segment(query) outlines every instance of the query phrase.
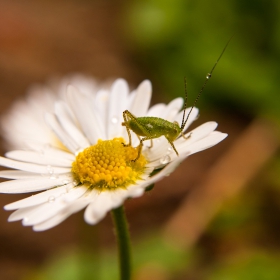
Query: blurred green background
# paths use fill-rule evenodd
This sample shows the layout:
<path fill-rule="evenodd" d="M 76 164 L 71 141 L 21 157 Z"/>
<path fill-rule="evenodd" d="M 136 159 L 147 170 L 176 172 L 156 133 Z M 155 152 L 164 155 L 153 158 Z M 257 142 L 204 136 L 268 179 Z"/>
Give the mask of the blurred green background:
<path fill-rule="evenodd" d="M 229 133 L 229 139 L 213 149 L 191 157 L 169 178 L 157 184 L 153 191 L 138 199 L 126 203 L 132 233 L 134 260 L 134 280 L 152 279 L 157 280 L 276 280 L 280 279 L 280 156 L 278 147 L 279 139 L 280 105 L 279 84 L 280 56 L 280 1 L 250 0 L 205 1 L 183 0 L 103 1 L 99 0 L 19 1 L 1 0 L 0 5 L 0 82 L 1 112 L 5 113 L 15 99 L 22 98 L 30 84 L 44 82 L 50 77 L 80 72 L 102 79 L 122 76 L 135 85 L 147 77 L 153 84 L 153 102 L 168 102 L 175 97 L 184 96 L 184 76 L 187 80 L 189 104 L 193 103 L 206 78 L 230 37 L 234 36 L 216 68 L 197 105 L 200 109 L 201 116 L 197 124 L 210 120 L 217 120 L 221 131 Z M 88 279 L 107 280 L 118 279 L 116 253 L 110 216 L 93 228 L 85 224 L 81 213 L 75 215 L 59 226 L 45 233 L 35 233 L 29 228 L 23 228 L 19 223 L 7 224 L 8 213 L 0 211 L 0 259 L 1 279 L 7 280 Z M 254 120 L 265 120 L 272 135 L 274 148 L 269 155 L 231 195 L 217 192 L 212 207 L 215 213 L 210 217 L 205 218 L 205 225 L 188 245 L 178 248 L 165 235 L 167 225 L 186 198 L 191 197 L 198 186 L 203 191 L 208 172 L 238 141 Z M 3 196 L 1 206 L 25 196 Z M 234 182 L 225 182 L 223 187 L 238 185 L 238 178 Z M 252 144 L 266 136 L 261 134 L 251 140 Z M 233 168 L 242 162 L 232 162 Z M 245 148 L 244 157 L 250 157 Z M 264 151 L 255 150 L 256 156 Z M 1 155 L 6 151 L 1 145 Z M 205 201 L 212 200 L 205 194 Z M 187 217 L 180 223 L 188 223 Z M 187 231 L 185 237 L 189 238 Z"/>

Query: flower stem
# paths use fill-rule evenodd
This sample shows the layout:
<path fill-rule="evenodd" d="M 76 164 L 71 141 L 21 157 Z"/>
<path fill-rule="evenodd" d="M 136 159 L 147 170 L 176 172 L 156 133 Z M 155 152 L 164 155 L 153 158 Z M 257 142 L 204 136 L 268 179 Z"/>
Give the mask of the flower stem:
<path fill-rule="evenodd" d="M 118 244 L 119 256 L 119 258 L 120 280 L 130 280 L 131 276 L 131 256 L 130 239 L 127 220 L 126 219 L 125 211 L 123 206 L 121 206 L 117 208 L 112 210 L 112 215 L 115 227 L 116 236 Z"/>

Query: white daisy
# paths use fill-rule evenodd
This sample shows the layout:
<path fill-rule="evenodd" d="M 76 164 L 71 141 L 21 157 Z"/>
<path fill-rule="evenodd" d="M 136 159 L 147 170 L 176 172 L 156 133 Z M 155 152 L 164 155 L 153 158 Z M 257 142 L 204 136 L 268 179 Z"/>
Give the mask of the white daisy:
<path fill-rule="evenodd" d="M 182 137 L 175 140 L 174 144 L 179 153 L 179 158 L 175 153 L 165 138 L 161 137 L 153 141 L 153 147 L 149 149 L 149 143 L 144 145 L 141 156 L 137 161 L 133 162 L 137 155 L 138 138 L 132 133 L 132 147 L 126 147 L 121 143 L 129 141 L 126 130 L 121 124 L 123 111 L 128 110 L 136 116 L 150 116 L 159 117 L 171 122 L 176 121 L 181 122 L 183 99 L 179 98 L 175 99 L 168 104 L 157 104 L 149 108 L 152 89 L 150 81 L 145 80 L 134 91 L 130 92 L 127 82 L 122 79 L 117 79 L 110 88 L 98 86 L 93 80 L 79 76 L 74 78 L 64 80 L 55 87 L 33 87 L 26 100 L 16 103 L 10 113 L 3 117 L 2 121 L 3 135 L 15 150 L 6 153 L 5 157 L 0 157 L 0 165 L 12 169 L 0 171 L 0 178 L 13 179 L 0 184 L 0 193 L 17 193 L 42 192 L 4 206 L 5 210 L 17 210 L 9 216 L 9 221 L 21 220 L 24 226 L 33 226 L 34 231 L 41 231 L 49 229 L 59 224 L 72 214 L 86 207 L 84 215 L 85 221 L 90 224 L 95 224 L 103 218 L 107 212 L 122 205 L 127 198 L 141 196 L 147 187 L 172 172 L 180 162 L 190 155 L 208 148 L 222 141 L 228 135 L 215 131 L 217 124 L 213 122 L 208 122 L 189 132 L 191 136 L 187 140 Z M 197 118 L 198 110 L 194 108 L 187 122 L 185 129 Z M 151 176 L 152 171 L 162 168 L 156 175 Z"/>

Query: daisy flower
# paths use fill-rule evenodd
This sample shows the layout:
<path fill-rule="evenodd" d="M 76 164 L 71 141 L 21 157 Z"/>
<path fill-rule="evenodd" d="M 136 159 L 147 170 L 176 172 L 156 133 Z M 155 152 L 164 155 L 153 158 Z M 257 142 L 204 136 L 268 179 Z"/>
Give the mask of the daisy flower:
<path fill-rule="evenodd" d="M 10 169 L 0 171 L 0 177 L 10 180 L 0 183 L 0 193 L 24 193 L 37 192 L 39 193 L 4 206 L 5 210 L 15 210 L 9 217 L 9 221 L 22 220 L 23 226 L 32 226 L 35 231 L 47 230 L 59 224 L 72 214 L 85 208 L 84 219 L 88 224 L 95 224 L 103 218 L 107 212 L 122 205 L 126 199 L 141 196 L 147 187 L 171 173 L 181 161 L 190 155 L 213 146 L 223 140 L 228 135 L 215 131 L 218 123 L 208 122 L 186 133 L 187 139 L 180 137 L 173 142 L 180 156 L 177 156 L 165 137 L 154 139 L 152 148 L 145 142 L 139 159 L 132 161 L 137 157 L 139 140 L 132 132 L 132 146 L 125 146 L 124 143 L 129 143 L 126 129 L 123 125 L 123 111 L 128 110 L 137 117 L 144 116 L 160 117 L 171 122 L 181 122 L 183 114 L 181 110 L 184 100 L 178 97 L 168 104 L 157 104 L 149 108 L 152 91 L 151 81 L 145 80 L 134 90 L 130 91 L 128 84 L 123 78 L 115 80 L 111 86 L 98 84 L 94 80 L 80 76 L 76 76 L 48 86 L 33 86 L 26 99 L 15 103 L 9 114 L 3 116 L 1 124 L 3 135 L 13 150 L 0 157 L 0 165 Z M 198 109 L 193 108 L 186 125 L 185 130 L 198 117 Z"/>

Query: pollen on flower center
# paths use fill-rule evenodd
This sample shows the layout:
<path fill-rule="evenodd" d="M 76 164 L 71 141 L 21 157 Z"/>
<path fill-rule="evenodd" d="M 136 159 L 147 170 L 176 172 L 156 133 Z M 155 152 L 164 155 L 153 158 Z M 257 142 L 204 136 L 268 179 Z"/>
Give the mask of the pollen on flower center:
<path fill-rule="evenodd" d="M 121 138 L 115 138 L 112 140 L 98 140 L 98 144 L 88 147 L 77 155 L 75 160 L 72 165 L 72 171 L 77 181 L 91 188 L 96 188 L 100 190 L 107 190 L 119 188 L 125 188 L 129 185 L 134 183 L 140 178 L 144 171 L 145 166 L 147 162 L 143 155 L 135 162 L 132 161 L 137 157 L 138 149 L 130 146 L 126 147 L 123 144 L 125 139 Z"/>

